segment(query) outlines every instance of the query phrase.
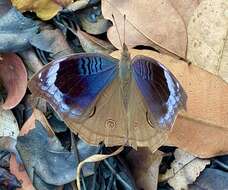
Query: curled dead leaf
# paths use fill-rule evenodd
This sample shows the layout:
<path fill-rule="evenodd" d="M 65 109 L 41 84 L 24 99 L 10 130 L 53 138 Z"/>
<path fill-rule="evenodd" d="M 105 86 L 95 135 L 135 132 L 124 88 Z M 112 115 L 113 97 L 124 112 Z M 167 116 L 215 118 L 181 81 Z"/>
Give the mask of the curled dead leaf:
<path fill-rule="evenodd" d="M 10 53 L 4 53 L 6 54 L 2 54 L 2 60 L 0 60 L 0 79 L 2 82 L 8 94 L 6 99 L 3 105 L 0 105 L 5 109 L 11 109 L 17 105 L 22 99 L 25 94 L 27 87 L 27 73 L 24 65 L 22 61 L 16 54 Z"/>

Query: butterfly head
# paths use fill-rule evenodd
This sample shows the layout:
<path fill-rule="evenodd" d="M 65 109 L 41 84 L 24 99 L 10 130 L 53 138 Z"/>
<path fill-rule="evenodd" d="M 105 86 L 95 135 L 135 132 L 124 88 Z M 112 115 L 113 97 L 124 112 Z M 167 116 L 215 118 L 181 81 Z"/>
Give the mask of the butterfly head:
<path fill-rule="evenodd" d="M 130 61 L 131 57 L 130 59 L 130 53 L 126 44 L 124 43 L 123 43 L 121 55 L 121 58 L 122 62 L 126 62 Z"/>

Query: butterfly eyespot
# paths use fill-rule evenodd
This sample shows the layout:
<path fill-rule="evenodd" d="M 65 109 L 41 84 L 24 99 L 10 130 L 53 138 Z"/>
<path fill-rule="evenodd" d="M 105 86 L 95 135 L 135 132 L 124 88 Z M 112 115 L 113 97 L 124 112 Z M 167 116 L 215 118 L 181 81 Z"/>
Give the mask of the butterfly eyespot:
<path fill-rule="evenodd" d="M 148 116 L 148 112 L 146 112 L 146 119 L 148 124 L 153 128 L 154 128 L 154 127 Z"/>
<path fill-rule="evenodd" d="M 89 118 L 93 117 L 94 114 L 95 116 L 96 109 L 96 105 L 91 112 L 89 116 Z"/>
<path fill-rule="evenodd" d="M 105 121 L 105 127 L 109 128 L 113 128 L 117 127 L 116 121 L 112 120 L 113 119 L 109 119 Z"/>

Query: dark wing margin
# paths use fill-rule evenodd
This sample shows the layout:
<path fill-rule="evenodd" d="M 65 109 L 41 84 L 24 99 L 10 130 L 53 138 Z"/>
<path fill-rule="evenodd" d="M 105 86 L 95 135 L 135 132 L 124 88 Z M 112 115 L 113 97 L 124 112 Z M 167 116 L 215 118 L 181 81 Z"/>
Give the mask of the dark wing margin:
<path fill-rule="evenodd" d="M 90 54 L 85 53 L 83 54 L 75 54 L 56 60 L 52 62 L 47 65 L 36 74 L 33 77 L 29 83 L 29 88 L 32 93 L 35 96 L 41 97 L 47 100 L 56 111 L 63 117 L 72 117 L 75 119 L 81 120 L 82 118 L 94 104 L 96 100 L 100 94 L 113 80 L 116 77 L 117 71 L 118 60 L 101 54 L 92 53 Z"/>
<path fill-rule="evenodd" d="M 140 91 L 142 95 L 146 105 L 148 109 L 148 113 L 146 113 L 146 116 L 150 125 L 163 129 L 170 129 L 172 126 L 177 116 L 178 112 L 182 109 L 186 109 L 187 96 L 184 90 L 179 82 L 171 72 L 163 65 L 157 61 L 151 58 L 144 56 L 136 56 L 132 61 L 132 70 L 133 76 Z"/>

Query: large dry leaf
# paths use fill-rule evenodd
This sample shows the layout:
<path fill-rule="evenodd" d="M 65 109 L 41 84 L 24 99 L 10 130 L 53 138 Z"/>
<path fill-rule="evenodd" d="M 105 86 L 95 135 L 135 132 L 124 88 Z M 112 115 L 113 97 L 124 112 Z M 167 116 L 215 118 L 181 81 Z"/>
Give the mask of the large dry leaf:
<path fill-rule="evenodd" d="M 171 165 L 171 169 L 167 170 L 165 174 L 160 176 L 160 181 L 168 180 L 168 182 L 174 189 L 175 190 L 179 190 L 188 189 L 188 185 L 193 183 L 199 175 L 200 173 L 210 162 L 209 160 L 203 160 L 196 157 L 190 154 L 179 149 L 177 149 L 174 154 L 175 158 Z"/>
<path fill-rule="evenodd" d="M 152 0 L 148 1 L 148 0 L 135 1 L 131 0 L 127 1 L 119 0 L 102 0 L 102 11 L 105 18 L 112 20 L 112 14 L 114 15 L 118 28 L 120 32 L 120 36 L 123 42 L 124 32 L 124 13 L 126 16 L 126 43 L 129 47 L 133 47 L 138 45 L 142 45 L 151 46 L 162 51 L 172 53 L 181 57 L 185 58 L 187 42 L 187 38 L 186 27 L 183 19 L 176 9 L 173 5 L 170 0 Z M 120 48 L 120 44 L 117 31 L 115 27 L 111 27 L 108 31 L 108 37 L 114 46 Z"/>
<path fill-rule="evenodd" d="M 38 17 L 42 19 L 43 20 L 48 20 L 54 17 L 62 8 L 60 5 L 52 0 L 12 0 L 12 4 L 19 10 L 22 12 L 28 11 L 32 11 L 36 13 Z"/>
<path fill-rule="evenodd" d="M 16 139 L 19 133 L 18 123 L 17 123 L 16 119 L 13 114 L 11 110 L 5 110 L 1 108 L 1 105 L 0 108 L 0 137 L 5 136 L 9 136 L 15 139 Z"/>
<path fill-rule="evenodd" d="M 214 1 L 208 0 L 204 0 L 198 7 L 195 12 L 189 23 L 188 28 L 188 47 L 187 56 L 189 60 L 193 63 L 198 65 L 208 71 L 220 76 L 228 83 L 228 0 L 218 0 Z"/>
<path fill-rule="evenodd" d="M 187 108 L 187 112 L 180 113 L 170 134 L 168 140 L 167 145 L 171 145 L 179 147 L 182 149 L 200 157 L 212 157 L 214 156 L 228 153 L 228 108 L 228 88 L 228 84 L 218 77 L 194 65 L 189 65 L 185 62 L 166 55 L 159 54 L 155 52 L 147 50 L 131 50 L 132 57 L 136 55 L 143 55 L 152 57 L 165 65 L 176 77 L 180 82 L 188 95 Z M 120 57 L 120 52 L 114 52 L 116 57 Z"/>
<path fill-rule="evenodd" d="M 2 56 L 2 60 L 0 60 L 0 81 L 2 81 L 3 85 L 5 88 L 8 94 L 6 99 L 3 105 L 0 105 L 5 109 L 10 109 L 16 106 L 22 99 L 25 94 L 27 87 L 27 73 L 24 65 L 21 59 L 16 54 L 10 53 L 6 53 L 1 55 Z"/>
<path fill-rule="evenodd" d="M 128 163 L 130 167 L 130 169 L 135 180 L 137 188 L 139 189 L 150 190 L 156 190 L 157 188 L 159 170 L 159 166 L 161 162 L 163 155 L 162 157 L 162 152 L 158 151 L 154 153 L 153 153 L 147 148 L 139 148 L 137 151 L 133 150 L 128 153 L 127 158 Z"/>

